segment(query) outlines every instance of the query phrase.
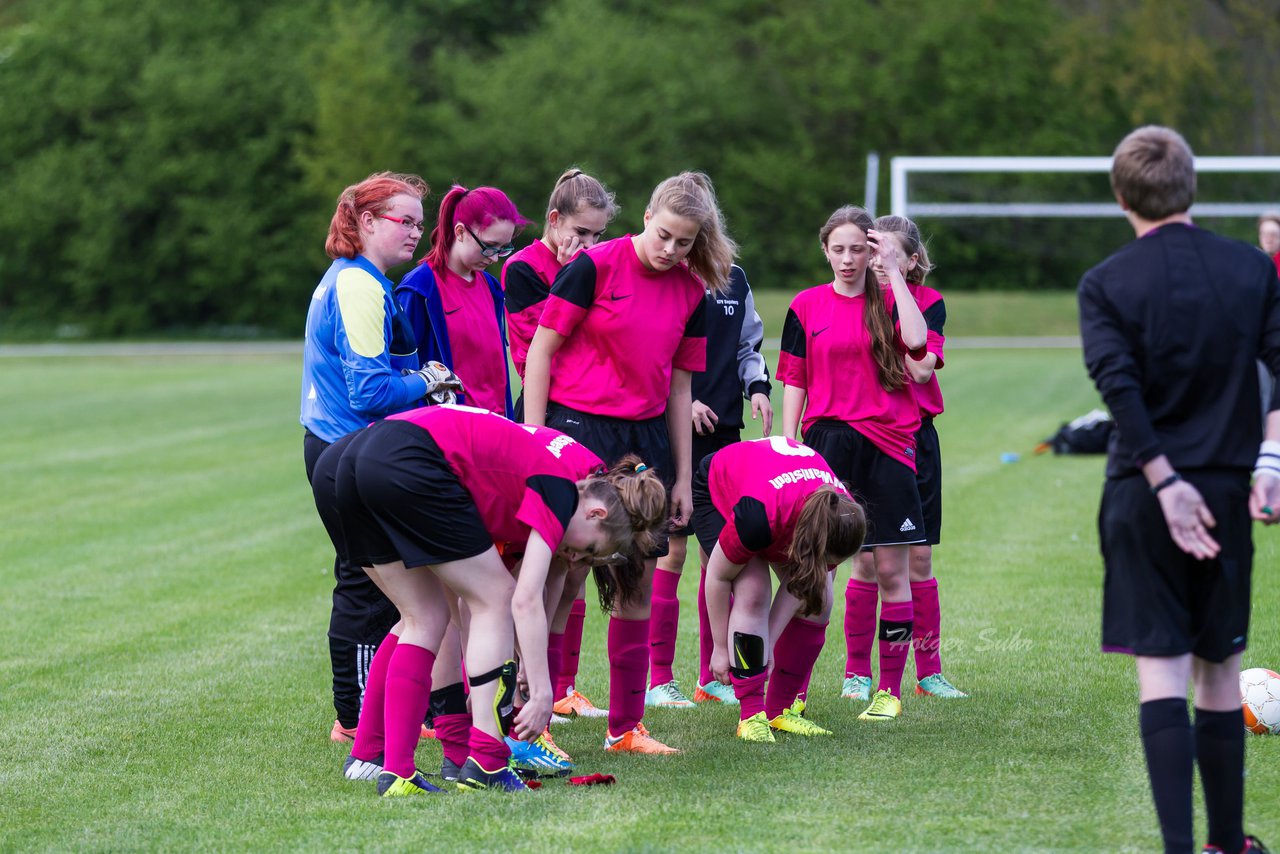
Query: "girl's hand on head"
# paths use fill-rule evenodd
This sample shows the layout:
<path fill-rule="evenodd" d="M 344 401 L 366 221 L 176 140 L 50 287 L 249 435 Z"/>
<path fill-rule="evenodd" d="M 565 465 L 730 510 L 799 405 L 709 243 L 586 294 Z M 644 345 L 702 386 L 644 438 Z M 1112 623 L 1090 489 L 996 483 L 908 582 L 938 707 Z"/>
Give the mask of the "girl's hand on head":
<path fill-rule="evenodd" d="M 886 272 L 900 271 L 901 266 L 897 241 L 892 239 L 883 239 L 883 234 L 871 228 L 867 233 L 868 241 L 872 248 L 874 254 L 879 260 L 881 265 Z"/>

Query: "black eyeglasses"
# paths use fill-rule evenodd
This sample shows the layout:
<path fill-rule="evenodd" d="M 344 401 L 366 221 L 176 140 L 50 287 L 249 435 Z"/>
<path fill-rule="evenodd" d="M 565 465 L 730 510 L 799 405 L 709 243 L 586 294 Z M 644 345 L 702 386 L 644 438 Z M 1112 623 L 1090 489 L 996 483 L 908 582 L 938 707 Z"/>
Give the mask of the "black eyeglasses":
<path fill-rule="evenodd" d="M 464 228 L 469 233 L 479 246 L 483 257 L 488 258 L 504 258 L 512 254 L 515 250 L 514 243 L 509 243 L 502 245 L 487 243 L 479 238 L 469 227 L 464 224 Z"/>

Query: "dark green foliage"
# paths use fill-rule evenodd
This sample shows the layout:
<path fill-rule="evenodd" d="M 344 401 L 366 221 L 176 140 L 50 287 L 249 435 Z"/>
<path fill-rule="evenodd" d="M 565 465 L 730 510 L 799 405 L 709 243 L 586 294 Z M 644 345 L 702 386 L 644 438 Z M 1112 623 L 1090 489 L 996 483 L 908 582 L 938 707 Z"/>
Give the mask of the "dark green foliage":
<path fill-rule="evenodd" d="M 380 169 L 419 172 L 434 188 L 429 211 L 452 180 L 503 187 L 538 222 L 554 178 L 569 164 L 582 165 L 616 190 L 624 209 L 611 234 L 637 231 L 651 187 L 668 175 L 689 167 L 711 173 L 754 284 L 793 290 L 826 277 L 816 230 L 836 205 L 862 201 L 866 153 L 882 153 L 881 208 L 887 208 L 889 157 L 908 154 L 1107 154 L 1128 128 L 1151 121 L 1176 124 L 1203 154 L 1275 153 L 1280 140 L 1276 55 L 1280 55 L 1280 2 L 1115 0 L 921 0 L 907 4 L 863 0 L 710 0 L 692 5 L 599 0 L 406 0 L 298 0 L 292 3 L 45 0 L 0 4 L 0 334 L 42 337 L 55 332 L 103 336 L 199 333 L 298 334 L 307 294 L 327 262 L 321 247 L 334 200 L 342 187 Z M 921 220 L 946 288 L 1070 288 L 1084 268 L 1128 237 L 1122 221 Z M 1109 200 L 1105 177 L 951 177 L 919 185 L 928 200 L 1045 199 Z M 1220 179 L 1206 199 L 1275 199 L 1279 180 Z M 1215 223 L 1248 238 L 1251 222 Z"/>

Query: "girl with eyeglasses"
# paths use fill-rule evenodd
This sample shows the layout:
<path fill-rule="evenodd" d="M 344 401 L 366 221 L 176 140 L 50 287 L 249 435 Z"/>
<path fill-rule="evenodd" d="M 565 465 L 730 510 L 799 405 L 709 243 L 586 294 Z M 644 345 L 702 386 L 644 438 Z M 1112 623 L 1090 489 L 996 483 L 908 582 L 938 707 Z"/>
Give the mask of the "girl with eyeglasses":
<path fill-rule="evenodd" d="M 737 246 L 728 236 L 710 179 L 702 173 L 686 172 L 663 181 L 654 191 L 644 214 L 644 232 L 600 243 L 581 252 L 558 273 L 527 356 L 525 375 L 525 422 L 550 426 L 575 437 L 608 463 L 632 452 L 650 464 L 670 490 L 672 521 L 683 526 L 691 512 L 692 372 L 706 368 L 705 290 L 724 291 Z M 649 632 L 652 579 L 657 557 L 667 552 L 665 537 L 645 557 L 645 571 L 636 590 L 619 589 L 613 598 L 608 637 L 610 692 L 606 750 L 664 755 L 679 752 L 652 737 L 642 723 L 649 658 Z"/>
<path fill-rule="evenodd" d="M 421 359 L 443 362 L 463 380 L 465 403 L 512 417 L 513 411 L 507 360 L 503 293 L 499 281 L 484 269 L 515 251 L 512 242 L 517 228 L 529 224 L 506 194 L 493 187 L 466 188 L 455 184 L 441 201 L 438 220 L 431 235 L 432 247 L 426 258 L 397 285 L 396 294 L 416 336 Z"/>
<path fill-rule="evenodd" d="M 598 180 L 575 167 L 565 171 L 557 181 L 549 198 L 542 237 L 509 257 L 503 269 L 502 276 L 512 360 L 522 381 L 525 375 L 526 357 L 554 279 L 561 269 L 581 251 L 596 245 L 618 210 L 614 195 Z M 608 713 L 597 707 L 575 687 L 586 609 L 585 593 L 586 567 L 579 567 L 565 585 L 563 607 L 557 609 L 549 642 L 552 655 L 561 662 L 555 691 L 557 715 L 568 717 L 601 717 Z M 515 419 L 523 420 L 523 394 L 515 404 Z"/>
<path fill-rule="evenodd" d="M 308 482 L 312 480 L 317 460 L 328 446 L 377 418 L 418 405 L 427 392 L 427 380 L 420 374 L 401 374 L 419 367 L 415 337 L 394 296 L 387 270 L 411 261 L 422 233 L 423 199 L 429 188 L 417 175 L 380 172 L 342 190 L 332 217 L 325 247 L 333 262 L 312 294 L 306 322 L 300 414 L 304 435 L 304 459 Z M 333 741 L 350 741 L 354 736 L 369 657 L 397 618 L 394 608 L 360 569 L 336 561 L 329 643 L 333 675 L 333 700 L 337 716 L 329 736 Z"/>

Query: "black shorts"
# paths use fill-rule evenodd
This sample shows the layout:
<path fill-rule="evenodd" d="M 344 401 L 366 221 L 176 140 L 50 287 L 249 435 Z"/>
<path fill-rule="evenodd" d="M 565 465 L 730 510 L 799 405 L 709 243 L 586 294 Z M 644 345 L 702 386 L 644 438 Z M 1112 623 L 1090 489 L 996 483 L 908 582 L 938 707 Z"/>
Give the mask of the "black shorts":
<path fill-rule="evenodd" d="M 863 549 L 884 546 L 919 544 L 926 543 L 923 514 L 915 477 L 910 467 L 890 457 L 874 446 L 871 441 L 844 422 L 821 420 L 811 425 L 804 435 L 804 442 L 823 457 L 836 475 L 842 479 L 866 512 L 868 527 Z"/>
<path fill-rule="evenodd" d="M 547 405 L 546 425 L 575 439 L 601 459 L 608 466 L 612 466 L 627 454 L 635 454 L 650 468 L 654 470 L 665 486 L 669 496 L 675 480 L 675 470 L 665 415 L 639 421 L 633 421 L 586 413 L 552 402 Z M 658 546 L 648 558 L 665 556 L 668 551 L 667 531 L 658 533 Z"/>
<path fill-rule="evenodd" d="M 916 483 L 921 503 L 926 541 L 930 545 L 939 545 L 942 522 L 942 470 L 939 438 L 931 417 L 925 417 L 916 437 Z"/>
<path fill-rule="evenodd" d="M 349 560 L 363 566 L 401 561 L 408 567 L 439 564 L 480 555 L 494 544 L 471 497 L 448 464 L 442 452 L 426 431 L 406 421 L 390 420 L 376 423 L 356 434 L 340 458 L 335 478 L 337 499 Z"/>
<path fill-rule="evenodd" d="M 700 434 L 694 431 L 692 441 L 692 464 L 695 480 L 702 471 L 702 463 L 717 451 L 741 440 L 740 431 L 733 429 L 714 431 L 710 434 Z M 696 533 L 692 516 L 686 526 L 671 531 L 672 536 L 688 537 Z M 697 504 L 695 499 L 695 513 Z"/>
<path fill-rule="evenodd" d="M 316 508 L 337 554 L 341 561 L 345 562 L 348 552 L 342 519 L 342 513 L 338 505 L 336 477 L 340 459 L 353 440 L 362 431 L 356 431 L 326 446 L 311 463 L 309 475 Z"/>
<path fill-rule="evenodd" d="M 343 453 L 358 432 L 347 435 L 330 445 L 307 431 L 304 446 L 304 457 L 316 507 L 338 557 L 334 565 L 335 586 L 333 591 L 330 636 L 354 643 L 362 644 L 379 641 L 399 618 L 394 606 L 359 565 L 350 563 L 344 556 L 348 553 L 341 513 L 337 503 L 336 478 L 338 463 Z"/>
<path fill-rule="evenodd" d="M 1222 548 L 1217 558 L 1201 562 L 1182 552 L 1172 540 L 1157 498 L 1151 495 L 1146 479 L 1139 475 L 1106 480 L 1099 513 L 1100 543 L 1105 566 L 1102 637 L 1102 651 L 1147 656 L 1175 656 L 1189 653 L 1212 662 L 1220 662 L 1246 647 L 1250 610 L 1250 596 L 1253 549 L 1248 509 L 1249 475 L 1244 472 L 1216 470 L 1182 471 L 1183 476 L 1200 491 L 1217 524 L 1210 532 Z"/>
<path fill-rule="evenodd" d="M 727 521 L 714 506 L 709 489 L 709 472 L 714 455 L 706 455 L 696 466 L 692 481 L 692 490 L 693 510 L 691 526 L 698 540 L 699 547 L 710 556 L 718 541 L 718 537 Z"/>

